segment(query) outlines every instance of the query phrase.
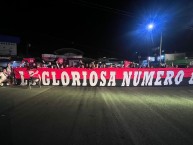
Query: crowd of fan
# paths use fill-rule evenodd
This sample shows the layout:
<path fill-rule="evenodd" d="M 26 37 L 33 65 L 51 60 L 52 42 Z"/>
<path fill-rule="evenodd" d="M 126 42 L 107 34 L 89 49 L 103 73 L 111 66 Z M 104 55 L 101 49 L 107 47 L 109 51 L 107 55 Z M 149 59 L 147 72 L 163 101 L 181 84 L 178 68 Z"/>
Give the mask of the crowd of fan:
<path fill-rule="evenodd" d="M 69 66 L 69 64 L 65 63 L 63 59 L 59 59 L 53 62 L 48 62 L 42 61 L 42 63 L 34 61 L 35 62 L 22 61 L 22 63 L 17 67 L 22 67 L 27 68 L 27 70 L 35 69 L 40 68 L 54 68 L 58 69 L 65 68 L 69 68 L 73 67 L 78 68 L 87 68 L 91 69 L 95 68 L 145 68 L 141 66 L 139 64 L 133 63 L 114 64 L 110 63 L 109 65 L 106 65 L 106 63 L 96 62 L 94 61 L 89 63 L 85 63 L 81 60 L 80 60 L 72 66 L 73 65 Z M 4 85 L 3 84 L 3 82 L 7 82 L 7 85 L 13 85 L 14 83 L 14 74 L 13 69 L 10 62 L 9 64 L 8 62 L 6 69 L 5 67 L 1 73 L 0 71 L 0 86 Z M 178 68 L 178 65 L 173 66 L 169 66 L 164 63 L 160 65 L 160 67 L 165 68 L 169 68 L 173 67 Z M 153 65 L 149 65 L 145 67 L 146 68 L 154 68 Z M 189 67 L 187 64 L 187 68 Z"/>
<path fill-rule="evenodd" d="M 45 63 L 43 60 L 43 63 L 39 63 L 33 62 L 35 63 L 30 63 L 26 62 L 20 65 L 20 67 L 33 68 L 59 68 L 57 69 L 64 68 L 110 68 L 117 67 L 115 68 L 120 67 L 118 68 L 123 67 L 124 67 L 124 63 L 123 65 L 116 65 L 114 64 L 106 65 L 106 63 L 102 63 L 96 62 L 94 61 L 89 63 L 85 63 L 81 60 L 77 61 L 79 62 L 74 63 L 74 65 L 69 65 L 68 63 L 56 61 L 54 62 L 49 62 Z M 134 66 L 129 66 L 132 67 Z"/>

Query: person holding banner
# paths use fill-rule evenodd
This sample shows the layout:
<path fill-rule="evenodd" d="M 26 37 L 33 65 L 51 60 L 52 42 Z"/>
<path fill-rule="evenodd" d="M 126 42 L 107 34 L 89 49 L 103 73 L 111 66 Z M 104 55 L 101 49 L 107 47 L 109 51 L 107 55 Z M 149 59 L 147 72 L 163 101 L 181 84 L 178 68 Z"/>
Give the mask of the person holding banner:
<path fill-rule="evenodd" d="M 56 67 L 59 68 L 64 68 L 64 62 L 63 58 L 58 58 L 56 62 Z"/>
<path fill-rule="evenodd" d="M 0 86 L 3 86 L 3 83 L 6 82 L 8 75 L 6 69 L 3 69 L 3 72 L 0 72 Z"/>
<path fill-rule="evenodd" d="M 30 89 L 31 87 L 31 85 L 36 85 L 38 82 L 38 84 L 41 88 L 41 78 L 39 74 L 39 72 L 36 67 L 32 67 L 31 69 L 29 66 L 28 71 L 30 76 L 29 85 Z"/>
<path fill-rule="evenodd" d="M 7 80 L 8 78 L 8 82 L 7 85 L 12 85 L 14 80 L 14 75 L 13 70 L 11 64 L 12 63 L 8 63 L 6 69 L 8 75 Z"/>
<path fill-rule="evenodd" d="M 54 68 L 54 67 L 51 62 L 48 62 L 47 68 Z"/>

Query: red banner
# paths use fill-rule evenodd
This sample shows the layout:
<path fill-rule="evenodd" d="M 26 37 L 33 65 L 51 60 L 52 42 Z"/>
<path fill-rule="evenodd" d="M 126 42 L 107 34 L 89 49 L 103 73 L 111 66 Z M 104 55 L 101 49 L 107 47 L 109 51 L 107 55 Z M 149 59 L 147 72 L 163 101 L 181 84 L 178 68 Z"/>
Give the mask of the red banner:
<path fill-rule="evenodd" d="M 23 61 L 24 62 L 25 61 L 29 63 L 34 63 L 35 62 L 35 58 L 23 58 L 22 62 Z"/>
<path fill-rule="evenodd" d="M 62 69 L 42 68 L 37 68 L 38 72 L 41 77 L 43 85 L 56 85 L 79 86 L 153 86 L 186 85 L 193 85 L 193 68 L 98 68 L 94 69 L 78 68 L 66 68 Z M 25 81 L 25 80 L 29 79 L 29 73 L 26 68 L 15 68 L 14 71 L 16 79 L 21 80 L 21 82 Z"/>

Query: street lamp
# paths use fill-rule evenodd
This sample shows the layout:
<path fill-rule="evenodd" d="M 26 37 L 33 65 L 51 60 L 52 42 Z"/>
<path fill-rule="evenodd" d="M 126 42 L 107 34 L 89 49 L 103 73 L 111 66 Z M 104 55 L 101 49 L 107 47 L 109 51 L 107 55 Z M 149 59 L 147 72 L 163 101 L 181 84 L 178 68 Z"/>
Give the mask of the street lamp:
<path fill-rule="evenodd" d="M 31 46 L 31 43 L 27 43 L 27 47 L 26 52 L 27 57 L 29 57 L 29 50 Z"/>
<path fill-rule="evenodd" d="M 153 30 L 154 29 L 154 25 L 155 24 L 151 23 L 150 24 L 149 23 L 147 27 L 148 29 L 149 30 Z"/>
<path fill-rule="evenodd" d="M 161 65 L 161 61 L 162 49 L 162 33 L 161 31 L 160 41 L 159 54 L 160 58 L 159 56 L 160 63 Z M 151 23 L 147 25 L 147 29 L 150 31 L 152 31 L 153 30 L 155 26 L 154 23 Z"/>
<path fill-rule="evenodd" d="M 160 54 L 160 63 L 161 65 L 161 61 L 162 49 L 162 33 L 161 31 L 160 44 L 160 48 L 159 46 Z"/>

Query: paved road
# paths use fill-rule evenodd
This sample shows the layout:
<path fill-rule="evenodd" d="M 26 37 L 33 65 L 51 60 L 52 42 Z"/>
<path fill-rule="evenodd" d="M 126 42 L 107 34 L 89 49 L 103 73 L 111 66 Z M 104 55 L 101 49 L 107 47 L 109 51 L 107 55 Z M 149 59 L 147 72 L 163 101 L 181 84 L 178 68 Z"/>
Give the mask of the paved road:
<path fill-rule="evenodd" d="M 133 87 L 132 88 L 126 87 L 100 87 L 53 87 L 51 86 L 39 88 L 35 87 L 30 90 L 25 87 L 20 87 L 0 87 L 0 145 L 193 145 L 193 87 L 157 87 L 153 88 Z"/>

